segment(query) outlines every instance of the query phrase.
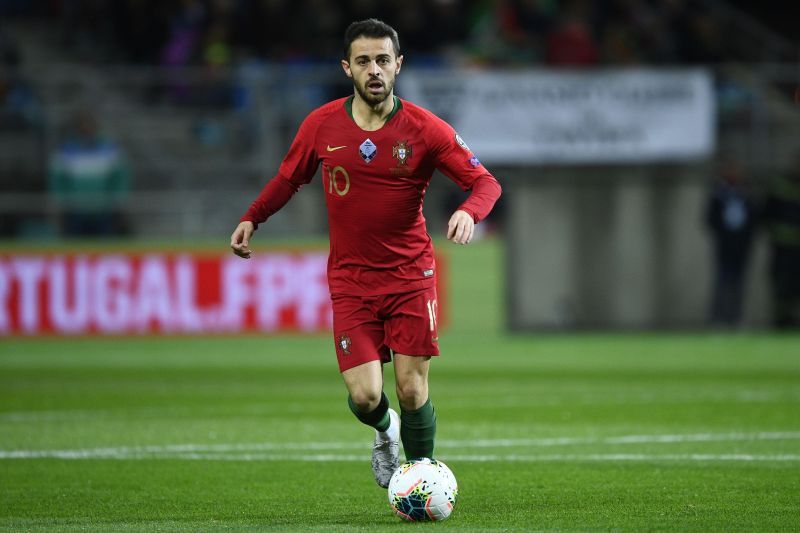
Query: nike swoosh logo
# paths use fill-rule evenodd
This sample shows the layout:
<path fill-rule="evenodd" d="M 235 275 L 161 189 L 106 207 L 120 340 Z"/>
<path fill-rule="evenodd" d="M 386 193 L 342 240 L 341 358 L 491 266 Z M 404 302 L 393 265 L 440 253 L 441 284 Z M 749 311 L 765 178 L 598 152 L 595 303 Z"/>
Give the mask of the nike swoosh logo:
<path fill-rule="evenodd" d="M 328 144 L 326 148 L 328 152 L 331 152 L 345 148 L 346 148 L 346 144 L 345 146 L 338 146 L 332 147 L 329 145 Z"/>

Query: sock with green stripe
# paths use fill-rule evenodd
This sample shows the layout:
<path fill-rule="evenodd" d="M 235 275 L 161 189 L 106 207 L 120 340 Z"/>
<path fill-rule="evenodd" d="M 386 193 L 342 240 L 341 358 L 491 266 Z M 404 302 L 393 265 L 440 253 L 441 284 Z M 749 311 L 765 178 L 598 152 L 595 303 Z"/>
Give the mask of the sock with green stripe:
<path fill-rule="evenodd" d="M 417 459 L 425 457 L 432 458 L 433 454 L 436 429 L 436 413 L 429 398 L 421 407 L 415 410 L 407 410 L 401 407 L 401 422 L 400 433 L 407 460 Z"/>
<path fill-rule="evenodd" d="M 364 413 L 360 412 L 350 396 L 348 396 L 348 404 L 350 409 L 359 421 L 367 425 L 372 427 L 381 432 L 385 432 L 389 428 L 391 420 L 389 413 L 389 399 L 383 392 L 378 405 L 372 412 Z"/>

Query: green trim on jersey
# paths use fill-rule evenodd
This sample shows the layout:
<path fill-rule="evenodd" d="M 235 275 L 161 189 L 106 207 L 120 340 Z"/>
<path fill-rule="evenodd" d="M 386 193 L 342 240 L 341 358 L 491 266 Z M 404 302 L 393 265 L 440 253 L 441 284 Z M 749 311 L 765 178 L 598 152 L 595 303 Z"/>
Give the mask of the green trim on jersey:
<path fill-rule="evenodd" d="M 385 122 L 386 123 L 388 123 L 402 108 L 402 104 L 401 100 L 397 97 L 393 95 L 394 103 L 393 109 L 387 118 Z"/>
<path fill-rule="evenodd" d="M 393 95 L 394 105 L 392 110 L 385 120 L 384 124 L 388 123 L 402 108 L 402 103 L 398 97 Z M 355 122 L 352 110 L 352 106 L 354 98 L 354 94 L 346 99 L 344 105 L 347 112 L 350 118 Z"/>

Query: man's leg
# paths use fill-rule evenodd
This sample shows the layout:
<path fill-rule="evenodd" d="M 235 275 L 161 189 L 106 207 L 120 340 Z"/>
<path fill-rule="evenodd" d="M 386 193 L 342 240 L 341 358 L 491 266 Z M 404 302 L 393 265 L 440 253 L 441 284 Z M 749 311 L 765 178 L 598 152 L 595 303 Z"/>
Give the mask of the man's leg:
<path fill-rule="evenodd" d="M 372 458 L 372 467 L 376 482 L 383 488 L 387 488 L 393 473 L 399 466 L 400 419 L 394 410 L 390 409 L 388 399 L 382 390 L 383 384 L 382 365 L 381 361 L 371 361 L 341 372 L 349 392 L 348 403 L 353 414 L 363 423 L 376 429 Z"/>
<path fill-rule="evenodd" d="M 398 398 L 401 410 L 401 427 L 400 432 L 407 460 L 433 456 L 436 427 L 436 415 L 429 397 L 428 388 L 428 376 L 430 357 L 426 356 L 409 356 L 395 353 L 394 360 Z"/>
<path fill-rule="evenodd" d="M 361 422 L 380 431 L 385 431 L 389 424 L 389 408 L 388 399 L 383 392 L 383 384 L 382 365 L 380 361 L 371 361 L 341 372 L 349 393 L 348 402 L 350 409 Z"/>
<path fill-rule="evenodd" d="M 370 305 L 361 297 L 333 297 L 334 338 L 338 364 L 349 393 L 348 402 L 350 409 L 360 421 L 381 431 L 385 431 L 389 423 L 388 400 L 383 393 L 383 375 L 382 362 L 390 360 L 390 352 L 383 343 L 385 335 L 383 321 L 375 317 Z"/>

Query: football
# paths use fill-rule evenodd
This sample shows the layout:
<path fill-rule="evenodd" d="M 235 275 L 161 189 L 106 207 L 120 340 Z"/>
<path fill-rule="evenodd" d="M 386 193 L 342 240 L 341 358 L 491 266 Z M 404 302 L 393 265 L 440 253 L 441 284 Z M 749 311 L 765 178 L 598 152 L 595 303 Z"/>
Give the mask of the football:
<path fill-rule="evenodd" d="M 458 492 L 457 482 L 451 470 L 441 461 L 424 458 L 403 463 L 393 474 L 388 487 L 388 498 L 390 506 L 397 515 L 406 521 L 439 521 L 447 519 L 451 514 L 457 500 Z"/>

